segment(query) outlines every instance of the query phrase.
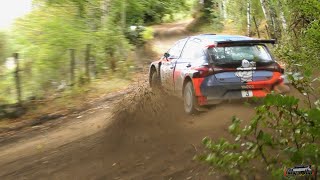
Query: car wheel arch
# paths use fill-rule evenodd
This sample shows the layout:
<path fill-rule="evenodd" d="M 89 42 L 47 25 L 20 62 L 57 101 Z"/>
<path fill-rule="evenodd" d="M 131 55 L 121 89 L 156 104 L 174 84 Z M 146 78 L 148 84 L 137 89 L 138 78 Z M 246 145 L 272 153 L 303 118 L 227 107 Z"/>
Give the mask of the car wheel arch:
<path fill-rule="evenodd" d="M 157 70 L 155 66 L 156 65 L 151 65 L 150 69 L 149 78 L 151 78 L 153 73 L 156 72 L 157 72 Z"/>
<path fill-rule="evenodd" d="M 160 69 L 162 64 L 160 61 L 158 64 L 158 76 L 161 77 L 161 73 L 160 75 L 161 72 Z"/>

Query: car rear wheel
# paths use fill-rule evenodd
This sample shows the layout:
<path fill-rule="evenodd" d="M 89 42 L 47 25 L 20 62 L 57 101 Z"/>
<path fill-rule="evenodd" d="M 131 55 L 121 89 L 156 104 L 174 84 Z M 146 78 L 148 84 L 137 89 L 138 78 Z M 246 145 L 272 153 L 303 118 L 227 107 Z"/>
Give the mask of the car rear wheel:
<path fill-rule="evenodd" d="M 187 114 L 196 114 L 198 112 L 197 109 L 197 103 L 194 90 L 193 85 L 191 81 L 188 81 L 185 86 L 183 95 L 184 97 L 184 109 Z"/>

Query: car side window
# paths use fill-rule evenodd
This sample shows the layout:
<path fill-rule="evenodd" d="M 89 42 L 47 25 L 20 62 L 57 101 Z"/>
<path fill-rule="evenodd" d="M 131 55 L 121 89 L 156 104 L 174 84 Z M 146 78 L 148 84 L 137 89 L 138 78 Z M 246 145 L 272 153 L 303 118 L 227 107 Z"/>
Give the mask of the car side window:
<path fill-rule="evenodd" d="M 175 45 L 167 52 L 171 55 L 170 56 L 169 58 L 174 59 L 176 59 L 180 57 L 182 50 L 186 42 L 186 39 L 182 39 L 184 40 L 181 40 L 175 43 Z"/>
<path fill-rule="evenodd" d="M 182 59 L 186 60 L 190 62 L 199 62 L 204 63 L 206 60 L 206 56 L 200 44 L 196 42 L 190 41 L 185 45 L 185 47 L 182 52 L 181 59 Z"/>

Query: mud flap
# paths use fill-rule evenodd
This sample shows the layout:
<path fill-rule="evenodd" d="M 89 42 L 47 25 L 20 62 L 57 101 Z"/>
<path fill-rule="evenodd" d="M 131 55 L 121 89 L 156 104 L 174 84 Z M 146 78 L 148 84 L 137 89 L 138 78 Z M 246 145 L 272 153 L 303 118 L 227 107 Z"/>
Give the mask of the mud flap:
<path fill-rule="evenodd" d="M 290 87 L 288 85 L 281 83 L 283 84 L 281 84 L 274 86 L 273 90 L 277 93 L 280 94 L 285 94 L 290 92 Z"/>

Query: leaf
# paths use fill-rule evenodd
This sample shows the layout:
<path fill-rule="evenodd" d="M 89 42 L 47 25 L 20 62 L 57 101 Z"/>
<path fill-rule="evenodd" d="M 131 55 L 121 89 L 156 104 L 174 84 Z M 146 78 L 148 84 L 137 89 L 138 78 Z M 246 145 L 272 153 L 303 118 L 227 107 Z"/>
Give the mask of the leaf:
<path fill-rule="evenodd" d="M 238 135 L 235 139 L 235 141 L 239 141 L 241 137 L 241 135 Z"/>
<path fill-rule="evenodd" d="M 309 77 L 311 77 L 312 73 L 311 69 L 308 69 L 304 71 L 304 76 Z"/>
<path fill-rule="evenodd" d="M 297 152 L 294 152 L 291 156 L 290 160 L 295 163 L 301 163 L 303 158 L 302 159 L 302 155 L 300 151 L 295 151 Z"/>
<path fill-rule="evenodd" d="M 204 139 L 203 137 L 202 143 L 207 146 L 211 144 L 211 139 L 209 137 L 205 137 Z"/>
<path fill-rule="evenodd" d="M 228 129 L 230 133 L 235 135 L 235 134 L 239 133 L 239 128 L 241 120 L 235 117 L 233 117 L 232 122 L 232 123 L 228 128 Z"/>
<path fill-rule="evenodd" d="M 264 133 L 263 138 L 263 139 L 265 143 L 265 144 L 270 145 L 272 145 L 273 140 L 271 135 L 267 133 Z"/>
<path fill-rule="evenodd" d="M 309 119 L 312 121 L 318 122 L 319 125 L 320 121 L 320 110 L 318 109 L 311 109 L 308 114 Z"/>
<path fill-rule="evenodd" d="M 261 130 L 260 130 L 257 137 L 257 140 L 262 140 L 263 139 L 263 135 L 265 133 Z"/>

